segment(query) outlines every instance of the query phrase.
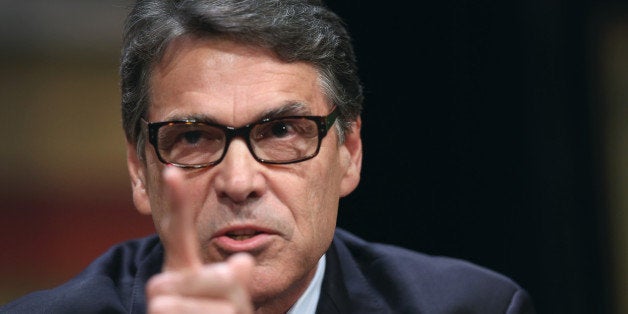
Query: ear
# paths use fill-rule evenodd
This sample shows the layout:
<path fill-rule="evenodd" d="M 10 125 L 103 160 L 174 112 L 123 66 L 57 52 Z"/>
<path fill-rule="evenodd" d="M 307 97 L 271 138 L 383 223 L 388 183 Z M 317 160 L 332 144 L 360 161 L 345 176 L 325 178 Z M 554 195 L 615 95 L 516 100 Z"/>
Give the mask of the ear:
<path fill-rule="evenodd" d="M 132 144 L 127 141 L 127 164 L 130 176 L 134 203 L 136 208 L 141 214 L 150 215 L 151 213 L 150 201 L 146 186 L 146 166 L 145 162 L 141 161 L 137 153 L 136 145 Z"/>
<path fill-rule="evenodd" d="M 340 196 L 343 197 L 351 193 L 357 186 L 360 180 L 361 167 L 362 163 L 362 144 L 360 132 L 361 130 L 361 119 L 359 116 L 352 124 L 352 128 L 345 133 L 345 140 L 343 145 L 348 153 L 346 162 L 346 169 L 340 185 Z"/>

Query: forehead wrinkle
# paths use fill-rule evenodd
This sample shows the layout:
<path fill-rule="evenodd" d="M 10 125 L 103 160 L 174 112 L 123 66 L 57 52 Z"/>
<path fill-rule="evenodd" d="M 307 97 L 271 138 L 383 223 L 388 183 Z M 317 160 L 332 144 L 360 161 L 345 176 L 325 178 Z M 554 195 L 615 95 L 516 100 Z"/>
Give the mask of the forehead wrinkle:
<path fill-rule="evenodd" d="M 311 115 L 311 108 L 302 102 L 290 101 L 285 104 L 278 107 L 269 108 L 255 115 L 253 119 L 245 124 L 244 125 L 250 124 L 263 119 L 287 116 Z M 169 117 L 166 121 L 180 121 L 203 122 L 215 124 L 221 124 L 219 120 L 211 114 L 201 113 L 192 113 L 190 114 L 176 114 Z M 233 127 L 238 127 L 240 126 L 226 125 Z"/>
<path fill-rule="evenodd" d="M 229 80 L 224 80 L 230 84 L 233 89 L 230 101 L 233 105 L 231 112 L 233 119 L 237 120 L 237 117 L 242 115 L 241 107 L 247 108 L 250 105 L 266 107 L 273 107 L 258 113 L 253 113 L 247 112 L 247 120 L 252 121 L 275 116 L 286 115 L 304 115 L 311 113 L 311 109 L 305 104 L 310 102 L 312 90 L 304 94 L 304 73 L 294 73 L 294 68 L 277 68 L 277 63 L 269 60 L 265 60 L 256 64 L 264 73 L 251 76 L 246 74 L 249 66 L 245 65 L 241 65 L 245 74 L 238 77 L 235 82 L 231 75 Z M 281 85 L 273 84 L 275 81 L 284 82 Z M 280 106 L 278 109 L 274 107 Z"/>
<path fill-rule="evenodd" d="M 181 81 L 180 75 L 187 75 L 185 70 L 190 68 L 189 63 L 182 67 L 184 60 L 190 60 L 190 64 L 201 64 L 205 67 L 214 69 L 213 73 L 200 73 L 193 71 L 196 75 L 184 77 L 189 86 L 195 87 L 215 100 L 209 102 L 202 100 L 203 95 L 195 100 L 209 107 L 222 107 L 223 113 L 230 113 L 231 117 L 211 111 L 177 108 L 171 108 L 170 113 L 162 117 L 169 119 L 206 121 L 213 123 L 222 123 L 236 126 L 254 122 L 259 119 L 284 115 L 311 115 L 314 109 L 310 103 L 312 95 L 308 93 L 302 95 L 301 89 L 321 92 L 318 71 L 309 64 L 300 62 L 290 63 L 277 62 L 273 55 L 264 49 L 221 40 L 201 40 L 183 37 L 173 42 L 164 59 L 156 65 L 154 81 L 158 76 L 160 90 L 170 91 L 163 96 L 172 98 L 182 93 L 190 94 L 186 86 L 179 86 Z M 274 82 L 278 75 L 278 81 L 288 81 L 287 85 L 271 84 L 271 89 L 253 85 Z M 260 71 L 265 75 L 247 75 L 247 70 L 253 65 Z M 313 70 L 317 79 L 304 81 L 303 75 Z M 302 70 L 305 66 L 305 71 L 293 71 L 295 65 Z M 313 90 L 306 88 L 301 84 L 313 85 Z M 164 82 L 175 79 L 174 85 Z M 249 106 L 257 107 L 257 110 L 248 110 Z M 285 79 L 285 75 L 297 77 Z M 153 81 L 150 87 L 154 87 L 157 82 Z M 211 80 L 207 75 L 215 75 Z M 153 98 L 151 108 L 155 105 Z M 216 83 L 207 85 L 211 81 Z"/>
<path fill-rule="evenodd" d="M 308 115 L 311 111 L 309 107 L 305 104 L 301 102 L 293 101 L 288 101 L 278 107 L 268 108 L 254 115 L 252 120 L 243 125 L 245 125 L 268 118 L 273 118 L 285 116 L 298 115 Z"/>

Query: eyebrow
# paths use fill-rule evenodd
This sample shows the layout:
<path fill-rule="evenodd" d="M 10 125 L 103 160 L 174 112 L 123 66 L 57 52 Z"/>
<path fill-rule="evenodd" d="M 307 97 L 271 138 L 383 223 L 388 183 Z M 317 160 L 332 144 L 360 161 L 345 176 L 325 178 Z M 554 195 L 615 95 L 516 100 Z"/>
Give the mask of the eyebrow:
<path fill-rule="evenodd" d="M 311 109 L 305 104 L 301 102 L 290 101 L 290 102 L 275 108 L 271 108 L 261 112 L 251 121 L 244 125 L 257 122 L 264 119 L 281 117 L 292 116 L 311 115 Z M 177 121 L 200 122 L 216 124 L 220 124 L 216 118 L 210 115 L 204 114 L 188 114 L 186 115 L 176 115 L 169 117 L 167 121 Z"/>
<path fill-rule="evenodd" d="M 290 102 L 286 104 L 279 107 L 269 109 L 263 112 L 254 120 L 257 121 L 268 118 L 283 117 L 287 116 L 302 115 L 311 115 L 311 109 L 303 103 L 299 102 Z"/>

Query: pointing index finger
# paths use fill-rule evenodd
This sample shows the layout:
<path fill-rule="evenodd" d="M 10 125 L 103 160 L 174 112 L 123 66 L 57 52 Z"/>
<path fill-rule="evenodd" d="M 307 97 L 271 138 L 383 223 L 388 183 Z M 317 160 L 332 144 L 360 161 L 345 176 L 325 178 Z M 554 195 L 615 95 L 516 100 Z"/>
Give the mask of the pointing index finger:
<path fill-rule="evenodd" d="M 164 270 L 174 270 L 188 268 L 197 268 L 202 266 L 202 261 L 200 257 L 200 244 L 196 232 L 195 221 L 196 211 L 189 198 L 185 196 L 182 170 L 174 166 L 167 166 L 163 172 L 164 191 L 167 209 L 164 216 L 165 222 L 165 229 L 162 236 L 162 240 L 165 247 Z"/>

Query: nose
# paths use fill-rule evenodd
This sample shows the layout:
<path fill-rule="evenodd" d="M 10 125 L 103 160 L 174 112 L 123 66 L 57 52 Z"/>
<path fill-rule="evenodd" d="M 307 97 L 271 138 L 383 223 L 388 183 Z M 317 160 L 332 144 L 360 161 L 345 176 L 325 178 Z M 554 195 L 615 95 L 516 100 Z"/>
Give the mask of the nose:
<path fill-rule="evenodd" d="M 263 165 L 254 159 L 245 141 L 242 138 L 238 137 L 233 139 L 228 148 L 223 160 L 215 166 L 215 180 L 214 185 L 217 194 L 220 198 L 227 199 L 234 203 L 242 203 L 261 196 L 265 188 L 265 180 L 260 171 Z"/>

